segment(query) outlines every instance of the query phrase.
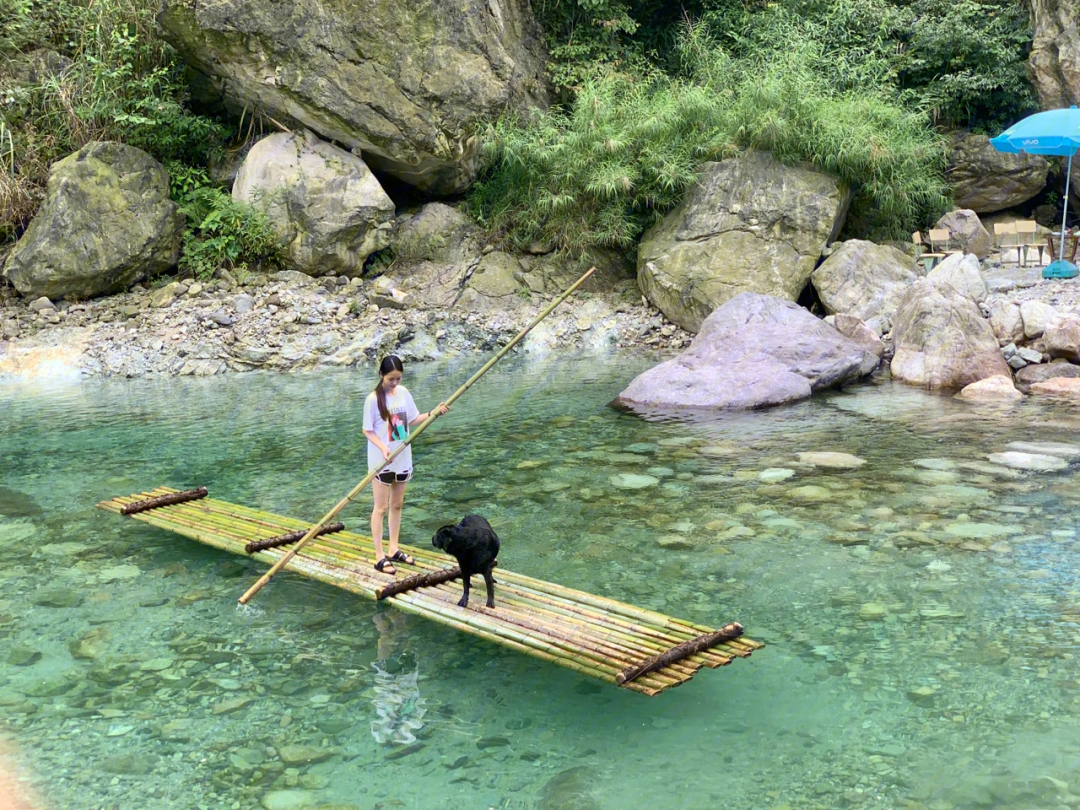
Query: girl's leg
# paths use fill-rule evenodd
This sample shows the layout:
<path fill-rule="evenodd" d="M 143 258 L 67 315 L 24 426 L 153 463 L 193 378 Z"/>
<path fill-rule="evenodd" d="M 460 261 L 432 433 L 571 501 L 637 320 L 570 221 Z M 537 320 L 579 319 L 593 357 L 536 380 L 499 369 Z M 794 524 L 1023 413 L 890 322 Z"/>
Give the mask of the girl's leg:
<path fill-rule="evenodd" d="M 407 482 L 396 482 L 389 486 L 389 504 L 388 527 L 389 539 L 388 554 L 392 558 L 398 550 L 401 514 L 405 493 L 407 486 Z"/>
<path fill-rule="evenodd" d="M 382 540 L 383 521 L 388 509 L 391 490 L 391 485 L 384 484 L 375 479 L 372 483 L 374 499 L 373 509 L 371 519 L 371 534 L 374 544 L 376 563 L 385 557 Z"/>

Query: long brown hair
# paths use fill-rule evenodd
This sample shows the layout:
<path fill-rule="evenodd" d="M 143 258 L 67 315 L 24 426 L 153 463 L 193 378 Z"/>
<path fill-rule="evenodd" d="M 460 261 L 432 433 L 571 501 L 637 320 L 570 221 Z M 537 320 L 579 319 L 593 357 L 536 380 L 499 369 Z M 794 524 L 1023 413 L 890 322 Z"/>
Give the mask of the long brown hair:
<path fill-rule="evenodd" d="M 380 379 L 375 389 L 378 408 L 380 415 L 384 421 L 390 422 L 390 413 L 386 404 L 386 395 L 383 386 L 383 378 L 393 371 L 403 372 L 403 365 L 401 360 L 395 355 L 388 355 L 382 361 L 379 368 Z"/>

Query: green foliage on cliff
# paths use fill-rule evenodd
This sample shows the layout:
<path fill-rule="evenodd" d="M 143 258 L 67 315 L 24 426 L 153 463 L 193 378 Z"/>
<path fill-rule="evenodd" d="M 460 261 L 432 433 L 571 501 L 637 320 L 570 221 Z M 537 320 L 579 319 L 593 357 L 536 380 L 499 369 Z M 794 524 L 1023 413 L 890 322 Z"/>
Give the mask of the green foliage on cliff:
<path fill-rule="evenodd" d="M 92 140 L 116 140 L 144 149 L 161 161 L 180 160 L 192 165 L 204 164 L 225 135 L 223 127 L 213 120 L 193 114 L 184 107 L 186 89 L 182 65 L 172 50 L 153 31 L 157 3 L 152 0 L 0 0 L 0 243 L 13 239 L 28 220 L 41 198 L 51 164 Z"/>
<path fill-rule="evenodd" d="M 1027 75 L 1026 61 L 1032 35 L 1028 9 L 1020 0 L 711 0 L 684 0 L 678 4 L 659 0 L 534 0 L 533 6 L 550 42 L 552 80 L 571 97 L 576 86 L 604 69 L 626 70 L 647 63 L 670 72 L 677 64 L 677 37 L 691 23 L 705 22 L 723 47 L 735 60 L 784 53 L 810 42 L 816 44 L 821 59 L 812 68 L 836 90 L 872 88 L 904 104 L 927 108 L 936 124 L 986 131 L 999 129 L 1035 109 L 1035 99 Z"/>
<path fill-rule="evenodd" d="M 647 77 L 614 70 L 582 83 L 572 104 L 525 122 L 503 122 L 489 129 L 486 139 L 497 167 L 475 189 L 470 199 L 477 217 L 520 247 L 539 240 L 574 252 L 596 245 L 630 247 L 644 229 L 673 207 L 695 178 L 695 168 L 703 161 L 730 157 L 745 149 L 768 150 L 787 163 L 808 163 L 846 180 L 854 193 L 850 219 L 864 236 L 899 237 L 945 210 L 944 145 L 925 112 L 906 107 L 872 86 L 838 89 L 823 71 L 820 44 L 811 40 L 793 41 L 787 50 L 733 57 L 701 26 L 686 30 L 677 50 L 678 78 L 655 71 Z"/>

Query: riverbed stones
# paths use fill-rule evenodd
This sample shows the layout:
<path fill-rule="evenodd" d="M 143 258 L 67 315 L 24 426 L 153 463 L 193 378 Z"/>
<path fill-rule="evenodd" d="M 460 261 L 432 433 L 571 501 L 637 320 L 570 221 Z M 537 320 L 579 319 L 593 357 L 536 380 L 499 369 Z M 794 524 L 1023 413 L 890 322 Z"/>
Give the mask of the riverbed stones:
<path fill-rule="evenodd" d="M 119 143 L 93 141 L 52 166 L 43 203 L 8 257 L 3 273 L 23 296 L 34 297 L 47 296 L 51 299 L 86 298 L 124 291 L 136 282 L 162 272 L 175 265 L 179 257 L 181 234 L 186 220 L 170 197 L 168 176 L 163 166 L 142 150 Z"/>
<path fill-rule="evenodd" d="M 800 400 L 819 390 L 863 377 L 876 367 L 879 359 L 797 305 L 775 297 L 741 292 L 709 315 L 687 351 L 637 376 L 611 405 L 629 409 L 657 407 L 704 409 L 727 408 L 754 408 Z"/>
<path fill-rule="evenodd" d="M 895 352 L 891 364 L 892 376 L 900 381 L 932 388 L 961 388 L 973 382 L 997 375 L 1009 376 L 1011 372 L 1001 353 L 997 339 L 974 301 L 948 284 L 923 278 L 909 289 L 897 313 L 893 334 Z"/>
<path fill-rule="evenodd" d="M 312 276 L 332 275 L 359 276 L 368 255 L 389 245 L 395 206 L 367 166 L 360 158 L 311 134 L 274 133 L 257 142 L 244 160 L 232 189 L 233 198 L 253 205 L 263 211 L 273 223 L 287 263 L 291 268 Z"/>
<path fill-rule="evenodd" d="M 698 169 L 698 180 L 675 209 L 643 236 L 638 249 L 638 284 L 645 296 L 673 323 L 695 333 L 715 309 L 743 291 L 794 301 L 804 288 L 825 246 L 836 236 L 846 211 L 850 192 L 838 178 L 804 168 L 783 165 L 770 154 L 750 150 L 726 161 L 705 163 Z"/>

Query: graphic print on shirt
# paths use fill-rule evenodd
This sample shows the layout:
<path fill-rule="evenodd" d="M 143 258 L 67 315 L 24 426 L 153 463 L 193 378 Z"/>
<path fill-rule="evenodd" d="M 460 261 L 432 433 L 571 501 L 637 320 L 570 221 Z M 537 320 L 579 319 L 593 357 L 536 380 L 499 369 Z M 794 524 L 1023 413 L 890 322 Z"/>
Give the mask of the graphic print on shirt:
<path fill-rule="evenodd" d="M 388 428 L 388 437 L 390 441 L 403 441 L 408 438 L 409 432 L 406 410 L 403 408 L 390 411 L 390 418 L 387 424 Z"/>

